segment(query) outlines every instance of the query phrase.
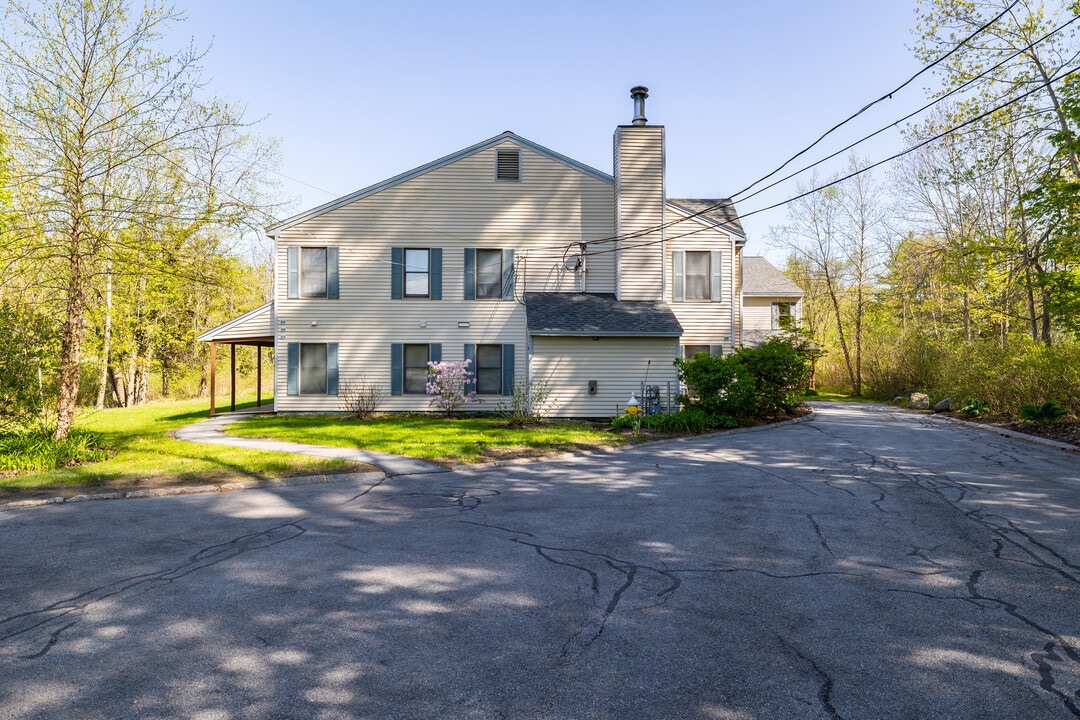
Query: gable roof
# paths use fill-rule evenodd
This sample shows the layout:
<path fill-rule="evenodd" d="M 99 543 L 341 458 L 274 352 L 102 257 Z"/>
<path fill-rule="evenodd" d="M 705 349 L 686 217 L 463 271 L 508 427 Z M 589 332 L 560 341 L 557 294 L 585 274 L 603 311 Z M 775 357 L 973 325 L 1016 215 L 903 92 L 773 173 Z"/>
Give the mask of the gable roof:
<path fill-rule="evenodd" d="M 746 235 L 733 203 L 730 199 L 676 199 L 668 198 L 667 203 L 689 215 L 696 215 L 701 219 L 719 226 L 745 239 Z"/>
<path fill-rule="evenodd" d="M 281 230 L 331 211 L 375 193 L 397 185 L 426 173 L 505 142 L 509 141 L 609 184 L 614 184 L 613 176 L 579 162 L 515 134 L 509 130 L 501 134 L 388 179 L 293 216 L 268 227 L 265 232 L 272 237 Z"/>
<path fill-rule="evenodd" d="M 611 294 L 555 293 L 528 293 L 525 297 L 528 332 L 534 336 L 605 336 L 628 337 L 680 337 L 683 329 L 670 307 L 662 301 L 619 301 Z"/>
<path fill-rule="evenodd" d="M 774 266 L 766 258 L 759 256 L 743 256 L 741 265 L 742 269 L 743 295 L 772 296 L 796 296 L 801 297 L 805 294 L 802 289 Z"/>

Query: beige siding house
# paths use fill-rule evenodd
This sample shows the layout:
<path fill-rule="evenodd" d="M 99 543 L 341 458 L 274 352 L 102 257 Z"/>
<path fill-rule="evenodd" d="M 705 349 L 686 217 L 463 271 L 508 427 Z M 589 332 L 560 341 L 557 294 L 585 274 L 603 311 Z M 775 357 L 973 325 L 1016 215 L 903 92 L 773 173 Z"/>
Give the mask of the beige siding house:
<path fill-rule="evenodd" d="M 756 345 L 782 332 L 790 322 L 796 323 L 801 319 L 803 291 L 765 258 L 757 256 L 746 256 L 742 258 L 743 328 L 742 344 L 749 346 Z"/>
<path fill-rule="evenodd" d="M 602 417 L 614 415 L 645 382 L 666 388 L 678 382 L 672 359 L 699 351 L 726 352 L 739 344 L 741 317 L 739 276 L 744 234 L 730 201 L 666 198 L 663 126 L 649 125 L 644 115 L 645 88 L 634 88 L 634 122 L 615 130 L 612 176 L 508 132 L 283 221 L 267 230 L 276 243 L 274 301 L 256 316 L 275 347 L 274 398 L 276 411 L 339 411 L 339 390 L 358 381 L 380 384 L 388 394 L 381 411 L 421 411 L 430 409 L 424 386 L 428 361 L 470 360 L 480 410 L 490 409 L 522 383 L 547 381 L 555 417 Z M 228 323 L 201 336 L 204 341 L 231 342 Z"/>

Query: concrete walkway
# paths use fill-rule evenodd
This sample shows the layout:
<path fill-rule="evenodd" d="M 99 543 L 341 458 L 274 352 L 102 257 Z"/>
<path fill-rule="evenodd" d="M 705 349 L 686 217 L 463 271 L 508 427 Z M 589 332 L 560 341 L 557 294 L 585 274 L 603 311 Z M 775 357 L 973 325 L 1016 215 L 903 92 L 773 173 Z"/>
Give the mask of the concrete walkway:
<path fill-rule="evenodd" d="M 174 435 L 176 439 L 193 443 L 223 445 L 254 450 L 284 452 L 333 459 L 337 458 L 374 465 L 389 476 L 409 475 L 448 472 L 447 468 L 418 459 L 385 453 L 350 448 L 314 445 L 274 440 L 236 437 L 225 434 L 222 428 L 244 418 L 245 414 L 239 412 L 220 415 L 176 430 Z"/>

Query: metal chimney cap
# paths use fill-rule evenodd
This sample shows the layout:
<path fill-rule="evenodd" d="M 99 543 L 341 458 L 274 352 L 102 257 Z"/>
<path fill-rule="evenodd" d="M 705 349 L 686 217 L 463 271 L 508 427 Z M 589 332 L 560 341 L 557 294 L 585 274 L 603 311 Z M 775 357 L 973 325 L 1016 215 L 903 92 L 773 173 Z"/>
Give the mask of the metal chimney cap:
<path fill-rule="evenodd" d="M 631 96 L 634 102 L 634 111 L 635 115 L 631 123 L 636 126 L 643 126 L 647 124 L 647 119 L 645 115 L 645 100 L 648 96 L 648 88 L 643 86 L 636 86 L 631 89 Z"/>

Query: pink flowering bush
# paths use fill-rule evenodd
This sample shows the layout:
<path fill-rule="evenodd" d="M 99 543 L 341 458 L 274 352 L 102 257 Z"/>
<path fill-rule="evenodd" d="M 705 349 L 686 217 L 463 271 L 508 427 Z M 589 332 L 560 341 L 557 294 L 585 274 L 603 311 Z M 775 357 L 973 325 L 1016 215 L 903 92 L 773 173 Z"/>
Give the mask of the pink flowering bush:
<path fill-rule="evenodd" d="M 466 392 L 466 386 L 471 381 L 473 374 L 469 369 L 470 359 L 458 362 L 429 362 L 428 381 L 426 385 L 426 393 L 434 396 L 428 404 L 432 407 L 437 407 L 444 412 L 449 419 L 456 410 L 467 404 L 483 402 L 476 398 L 476 391 Z"/>

